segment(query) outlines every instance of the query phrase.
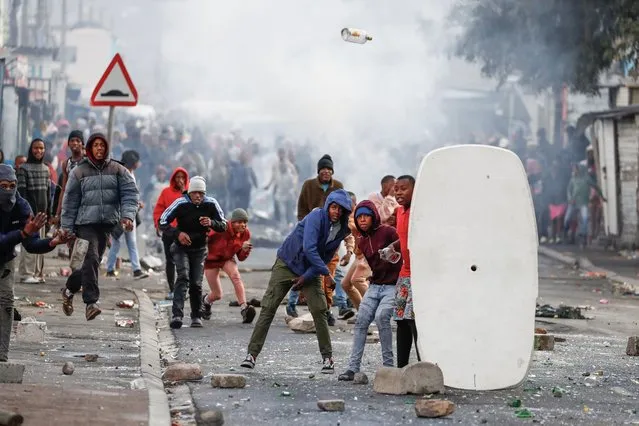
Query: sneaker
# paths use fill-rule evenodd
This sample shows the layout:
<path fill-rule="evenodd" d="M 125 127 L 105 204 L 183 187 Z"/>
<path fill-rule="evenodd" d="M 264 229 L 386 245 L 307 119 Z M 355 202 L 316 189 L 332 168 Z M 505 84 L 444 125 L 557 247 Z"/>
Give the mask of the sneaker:
<path fill-rule="evenodd" d="M 148 278 L 149 276 L 149 274 L 141 270 L 137 270 L 133 272 L 133 277 L 137 279 L 141 279 Z"/>
<path fill-rule="evenodd" d="M 96 303 L 91 303 L 93 304 L 87 304 L 86 311 L 86 317 L 87 321 L 90 321 L 94 319 L 99 315 L 101 314 L 101 310 L 100 309 Z"/>
<path fill-rule="evenodd" d="M 334 372 L 334 365 L 333 358 L 331 357 L 329 358 L 324 358 L 323 362 L 323 366 L 321 372 L 323 374 L 333 374 Z"/>
<path fill-rule="evenodd" d="M 193 318 L 191 321 L 191 328 L 202 328 L 203 326 L 202 320 L 199 318 Z"/>
<path fill-rule="evenodd" d="M 327 317 L 327 321 L 329 326 L 335 326 L 336 322 L 336 320 L 334 316 L 330 310 L 328 310 L 326 315 Z"/>
<path fill-rule="evenodd" d="M 262 307 L 261 306 L 261 302 L 259 299 L 253 298 L 252 299 L 248 301 L 248 304 L 256 308 Z"/>
<path fill-rule="evenodd" d="M 248 305 L 243 309 L 242 309 L 241 313 L 243 320 L 242 322 L 246 324 L 250 324 L 252 322 L 256 315 L 256 311 L 254 307 L 250 305 Z"/>
<path fill-rule="evenodd" d="M 541 243 L 539 244 L 543 244 L 547 243 L 548 239 L 546 238 L 548 237 L 542 236 L 539 241 Z"/>
<path fill-rule="evenodd" d="M 171 321 L 170 324 L 170 328 L 173 329 L 179 329 L 181 328 L 183 323 L 182 318 L 183 317 L 179 317 L 173 316 Z"/>
<path fill-rule="evenodd" d="M 35 277 L 29 277 L 25 279 L 24 278 L 23 283 L 28 284 L 37 284 L 41 283 L 40 279 Z"/>
<path fill-rule="evenodd" d="M 107 271 L 105 275 L 108 278 L 117 278 L 118 274 L 114 271 Z"/>
<path fill-rule="evenodd" d="M 286 314 L 291 317 L 296 318 L 299 316 L 297 312 L 295 307 L 291 308 L 292 307 L 288 306 L 286 308 Z"/>
<path fill-rule="evenodd" d="M 210 320 L 210 319 L 212 315 L 212 304 L 207 301 L 207 296 L 209 296 L 205 294 L 202 298 L 202 304 L 201 313 L 202 319 L 206 320 Z"/>
<path fill-rule="evenodd" d="M 251 354 L 247 354 L 245 360 L 239 365 L 244 368 L 253 369 L 255 366 L 256 359 Z"/>
<path fill-rule="evenodd" d="M 66 316 L 71 316 L 74 310 L 73 305 L 73 295 L 68 296 L 67 293 L 67 289 L 63 288 L 61 292 L 62 292 L 62 297 L 63 305 L 62 303 L 63 312 L 64 312 Z"/>
<path fill-rule="evenodd" d="M 345 308 L 341 308 L 339 311 L 339 318 L 342 320 L 347 320 L 355 316 L 356 313 L 354 309 Z"/>
<path fill-rule="evenodd" d="M 346 371 L 338 376 L 338 381 L 353 381 L 354 379 L 355 374 L 353 371 L 349 370 Z"/>
<path fill-rule="evenodd" d="M 562 239 L 559 237 L 558 236 L 555 240 L 555 244 L 560 244 L 562 243 Z"/>

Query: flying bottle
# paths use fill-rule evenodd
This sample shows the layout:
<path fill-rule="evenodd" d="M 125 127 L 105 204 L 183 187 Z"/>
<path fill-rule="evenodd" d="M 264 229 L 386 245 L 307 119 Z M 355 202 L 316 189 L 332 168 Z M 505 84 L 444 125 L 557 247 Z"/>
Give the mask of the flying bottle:
<path fill-rule="evenodd" d="M 341 31 L 341 35 L 344 41 L 360 44 L 364 44 L 368 41 L 372 41 L 372 37 L 366 31 L 358 29 L 352 28 L 343 28 Z"/>

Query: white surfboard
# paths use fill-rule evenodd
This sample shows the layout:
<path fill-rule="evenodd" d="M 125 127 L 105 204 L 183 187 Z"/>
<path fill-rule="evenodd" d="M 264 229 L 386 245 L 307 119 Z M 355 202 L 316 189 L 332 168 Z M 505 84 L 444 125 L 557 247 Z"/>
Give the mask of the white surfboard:
<path fill-rule="evenodd" d="M 434 150 L 423 159 L 417 178 L 412 201 L 408 244 L 411 256 L 411 279 L 420 355 L 422 360 L 438 364 L 442 370 L 446 386 L 471 390 L 493 390 L 517 386 L 526 376 L 532 355 L 538 280 L 537 233 L 532 199 L 523 165 L 515 154 L 505 149 L 478 145 L 461 145 Z"/>

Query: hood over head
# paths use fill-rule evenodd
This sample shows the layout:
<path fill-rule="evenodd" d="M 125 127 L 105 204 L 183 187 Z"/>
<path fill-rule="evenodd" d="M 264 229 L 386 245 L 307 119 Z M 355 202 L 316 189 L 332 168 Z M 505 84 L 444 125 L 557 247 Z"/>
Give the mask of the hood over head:
<path fill-rule="evenodd" d="M 104 162 L 108 159 L 110 146 L 109 142 L 104 134 L 100 133 L 94 133 L 88 137 L 86 148 L 86 155 L 91 162 L 95 164 L 99 163 L 94 157 L 92 151 L 92 146 L 96 139 L 102 139 L 105 143 L 106 147 L 105 158 Z"/>
<path fill-rule="evenodd" d="M 11 211 L 16 203 L 17 193 L 17 188 L 10 190 L 5 190 L 0 187 L 0 210 L 7 212 Z M 16 174 L 14 169 L 10 165 L 4 164 L 0 164 L 0 181 L 16 182 L 17 180 Z"/>
<path fill-rule="evenodd" d="M 357 228 L 361 233 L 365 234 L 365 232 L 361 230 L 356 220 L 359 210 L 366 210 L 366 214 L 372 213 L 373 221 L 372 230 L 378 229 L 381 224 L 381 219 L 378 211 L 375 205 L 372 201 L 368 200 L 364 200 L 357 204 L 354 211 L 355 213 L 355 224 Z"/>
<path fill-rule="evenodd" d="M 189 174 L 186 169 L 185 169 L 181 167 L 176 167 L 178 168 L 175 168 L 170 177 L 169 183 L 172 188 L 177 189 L 175 185 L 175 178 L 177 173 L 182 172 L 185 176 L 185 186 L 184 190 L 188 190 L 189 184 Z"/>
<path fill-rule="evenodd" d="M 35 163 L 39 164 L 43 163 L 44 159 L 44 155 L 42 159 L 38 160 L 35 158 L 32 152 L 33 145 L 37 142 L 41 142 L 44 144 L 45 148 L 45 153 L 46 151 L 46 144 L 44 140 L 40 138 L 34 138 L 31 142 L 30 146 L 29 147 L 27 158 L 27 163 Z"/>
<path fill-rule="evenodd" d="M 328 212 L 330 204 L 335 203 L 342 207 L 344 209 L 344 213 L 342 219 L 348 221 L 348 218 L 352 210 L 352 201 L 347 191 L 342 189 L 338 189 L 330 193 L 325 201 L 324 210 Z"/>

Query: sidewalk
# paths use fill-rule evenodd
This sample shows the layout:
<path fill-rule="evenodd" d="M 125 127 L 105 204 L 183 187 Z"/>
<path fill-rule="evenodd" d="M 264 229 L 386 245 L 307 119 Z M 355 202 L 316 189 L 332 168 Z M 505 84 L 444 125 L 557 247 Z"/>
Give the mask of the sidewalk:
<path fill-rule="evenodd" d="M 614 289 L 617 293 L 628 295 L 639 295 L 639 257 L 635 258 L 634 253 L 630 252 L 626 255 L 615 251 L 609 251 L 597 246 L 587 247 L 583 249 L 575 245 L 539 245 L 539 253 L 546 256 L 568 265 L 577 267 L 587 272 L 591 272 L 601 274 L 605 274 L 606 278 L 612 281 Z"/>
<path fill-rule="evenodd" d="M 74 300 L 75 313 L 67 318 L 62 311 L 60 293 L 66 277 L 47 277 L 45 284 L 15 284 L 16 307 L 24 319 L 31 317 L 46 322 L 47 331 L 44 342 L 29 342 L 17 341 L 13 333 L 9 356 L 11 362 L 26 365 L 22 384 L 0 384 L 0 409 L 21 413 L 27 425 L 63 424 L 68 425 L 170 425 L 170 419 L 167 400 L 162 386 L 154 308 L 145 291 L 161 291 L 158 276 L 136 281 L 131 278 L 129 270 L 124 269 L 119 280 L 100 278 L 102 314 L 93 321 L 87 323 L 80 293 Z M 60 268 L 69 262 L 50 255 L 45 260 L 47 274 L 59 273 Z M 73 362 L 76 371 L 71 375 L 63 375 L 62 367 L 66 362 Z M 134 320 L 133 328 L 116 327 L 116 319 Z M 123 300 L 132 300 L 136 302 L 134 309 L 118 308 L 117 303 Z M 84 359 L 84 354 L 98 354 L 97 362 L 89 362 Z M 44 303 L 45 307 L 34 306 L 35 302 Z"/>

